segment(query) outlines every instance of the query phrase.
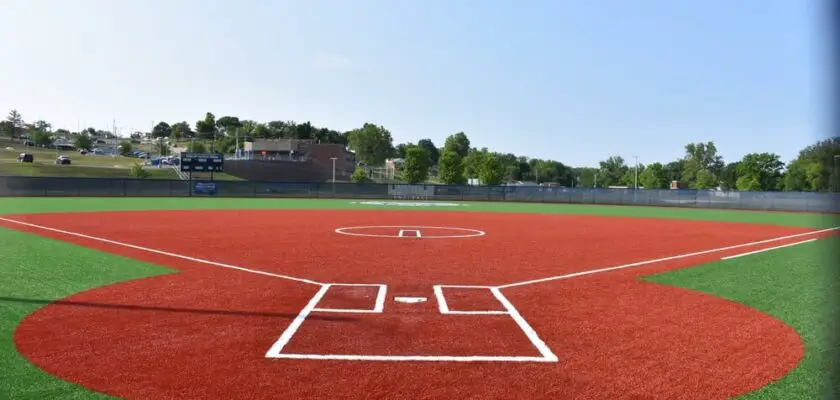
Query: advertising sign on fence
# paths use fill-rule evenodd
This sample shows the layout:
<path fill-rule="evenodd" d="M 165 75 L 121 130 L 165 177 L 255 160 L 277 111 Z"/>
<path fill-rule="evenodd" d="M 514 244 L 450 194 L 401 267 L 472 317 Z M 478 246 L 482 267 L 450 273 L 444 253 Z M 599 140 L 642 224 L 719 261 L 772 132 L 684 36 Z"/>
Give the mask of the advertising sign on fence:
<path fill-rule="evenodd" d="M 209 195 L 215 195 L 217 192 L 217 185 L 213 182 L 194 182 L 193 192 L 194 194 Z"/>

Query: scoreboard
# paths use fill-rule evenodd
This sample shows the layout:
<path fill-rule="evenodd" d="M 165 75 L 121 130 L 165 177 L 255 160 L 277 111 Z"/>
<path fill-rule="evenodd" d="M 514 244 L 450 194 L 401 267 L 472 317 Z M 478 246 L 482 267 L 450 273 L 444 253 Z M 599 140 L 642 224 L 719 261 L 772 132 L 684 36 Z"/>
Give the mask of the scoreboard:
<path fill-rule="evenodd" d="M 180 153 L 180 167 L 182 172 L 223 172 L 224 168 L 224 158 L 223 154 L 215 153 Z"/>

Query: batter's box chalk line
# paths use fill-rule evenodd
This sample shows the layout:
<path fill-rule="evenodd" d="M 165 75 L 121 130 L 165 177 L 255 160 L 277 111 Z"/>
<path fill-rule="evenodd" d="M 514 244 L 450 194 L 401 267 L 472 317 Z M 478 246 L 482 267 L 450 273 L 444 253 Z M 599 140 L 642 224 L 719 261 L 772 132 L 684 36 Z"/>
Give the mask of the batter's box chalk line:
<path fill-rule="evenodd" d="M 502 293 L 499 287 L 458 285 L 433 285 L 433 291 L 438 304 L 439 312 L 444 315 L 507 315 L 514 321 L 530 342 L 539 352 L 541 356 L 501 356 L 485 355 L 463 356 L 437 355 L 382 355 L 360 354 L 310 354 L 284 353 L 283 349 L 291 340 L 312 312 L 359 313 L 383 313 L 387 290 L 387 286 L 382 284 L 323 284 L 266 353 L 265 358 L 273 359 L 322 360 L 367 361 L 438 362 L 559 362 L 558 358 L 513 305 Z M 319 308 L 318 304 L 333 286 L 378 287 L 375 305 L 372 309 L 345 309 Z M 446 288 L 488 290 L 499 302 L 505 310 L 479 311 L 464 311 L 452 310 L 449 306 L 444 293 Z"/>

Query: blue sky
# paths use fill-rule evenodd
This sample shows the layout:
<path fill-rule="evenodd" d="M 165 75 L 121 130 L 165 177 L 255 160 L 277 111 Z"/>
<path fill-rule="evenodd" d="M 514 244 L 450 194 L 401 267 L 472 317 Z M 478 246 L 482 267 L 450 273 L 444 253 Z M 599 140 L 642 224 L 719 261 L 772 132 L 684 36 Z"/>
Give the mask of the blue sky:
<path fill-rule="evenodd" d="M 801 148 L 827 135 L 826 60 L 822 31 L 822 3 L 816 0 L 714 0 L 692 1 L 654 0 L 451 1 L 435 0 L 251 1 L 179 0 L 3 0 L 0 29 L 4 58 L 0 65 L 0 110 L 18 109 L 27 120 L 46 119 L 58 127 L 74 130 L 78 123 L 105 129 L 114 117 L 121 131 L 150 129 L 153 120 L 196 122 L 206 112 L 264 121 L 277 119 L 303 121 L 344 131 L 372 122 L 389 128 L 396 143 L 428 137 L 440 146 L 447 135 L 464 130 L 476 147 L 556 160 L 575 166 L 595 165 L 614 153 L 644 163 L 670 161 L 682 156 L 686 142 L 714 140 L 727 162 L 754 151 L 776 152 L 789 161 Z"/>

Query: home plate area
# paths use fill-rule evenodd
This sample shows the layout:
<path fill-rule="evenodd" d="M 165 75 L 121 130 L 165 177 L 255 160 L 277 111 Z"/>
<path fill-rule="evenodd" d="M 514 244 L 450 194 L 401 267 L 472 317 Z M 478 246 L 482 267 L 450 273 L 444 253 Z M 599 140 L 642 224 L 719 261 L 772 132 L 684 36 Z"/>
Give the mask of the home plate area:
<path fill-rule="evenodd" d="M 557 358 L 498 288 L 483 286 L 437 285 L 426 287 L 400 288 L 391 293 L 388 286 L 376 284 L 324 284 L 266 353 L 266 358 L 362 361 L 512 362 L 558 362 Z M 342 314 L 347 318 L 325 318 Z"/>

